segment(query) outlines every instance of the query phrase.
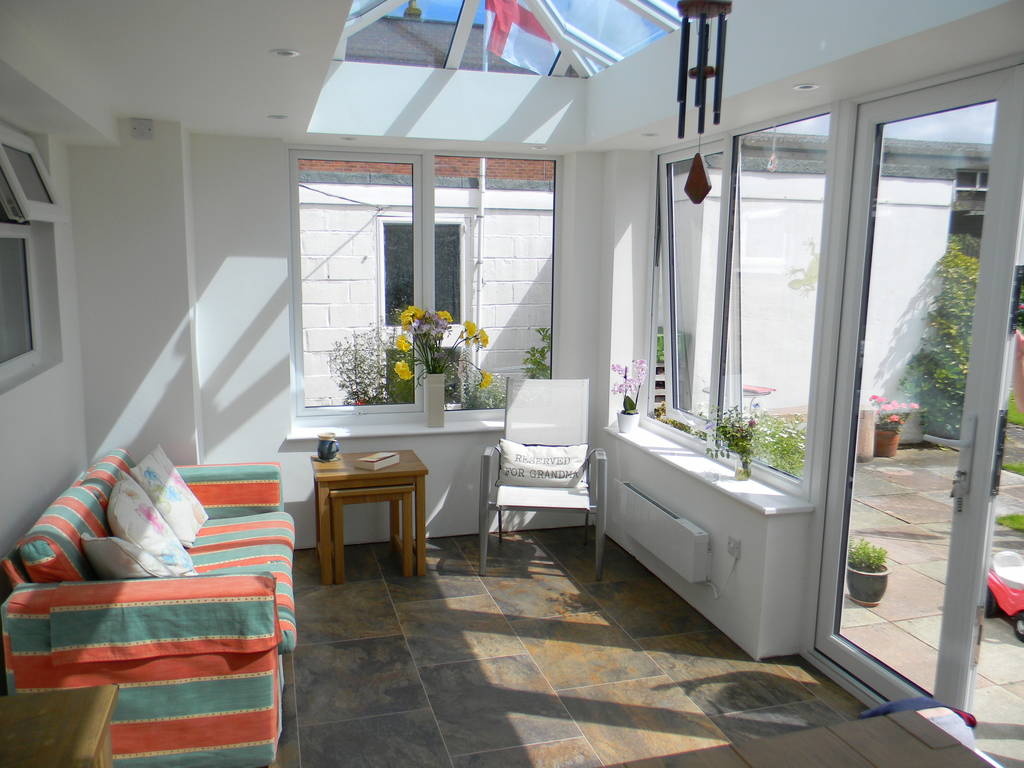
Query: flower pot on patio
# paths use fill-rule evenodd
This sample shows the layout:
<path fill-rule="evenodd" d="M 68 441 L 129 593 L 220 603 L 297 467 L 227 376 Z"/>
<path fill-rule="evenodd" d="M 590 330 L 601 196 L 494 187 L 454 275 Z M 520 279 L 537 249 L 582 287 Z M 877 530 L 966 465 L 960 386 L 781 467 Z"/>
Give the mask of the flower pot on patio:
<path fill-rule="evenodd" d="M 900 432 L 896 430 L 880 429 L 876 428 L 874 438 L 874 455 L 877 457 L 894 457 L 898 449 L 900 437 Z"/>
<path fill-rule="evenodd" d="M 847 584 L 849 596 L 855 603 L 868 607 L 873 607 L 879 604 L 886 590 L 889 570 L 877 573 L 860 571 L 847 566 Z"/>

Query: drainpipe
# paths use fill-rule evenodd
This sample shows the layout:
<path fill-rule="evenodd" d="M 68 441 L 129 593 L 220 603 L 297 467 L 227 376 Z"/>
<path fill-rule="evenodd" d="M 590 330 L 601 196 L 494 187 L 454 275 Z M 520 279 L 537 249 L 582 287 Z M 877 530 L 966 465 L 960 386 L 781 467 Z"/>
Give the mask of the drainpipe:
<path fill-rule="evenodd" d="M 474 262 L 476 299 L 473 303 L 474 321 L 479 328 L 481 316 L 482 292 L 483 283 L 482 272 L 482 263 L 484 242 L 485 214 L 486 209 L 484 201 L 484 197 L 486 186 L 486 158 L 480 158 L 480 174 L 478 178 L 478 204 L 476 216 L 476 250 Z M 474 352 L 474 362 L 479 365 L 481 352 L 476 348 Z"/>

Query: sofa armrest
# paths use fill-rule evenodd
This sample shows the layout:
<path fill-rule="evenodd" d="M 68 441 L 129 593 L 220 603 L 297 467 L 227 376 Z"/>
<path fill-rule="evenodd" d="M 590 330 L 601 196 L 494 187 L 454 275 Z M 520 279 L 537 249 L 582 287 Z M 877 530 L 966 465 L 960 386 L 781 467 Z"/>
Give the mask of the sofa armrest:
<path fill-rule="evenodd" d="M 229 464 L 182 466 L 177 468 L 182 477 L 204 507 L 211 518 L 217 519 L 281 511 L 281 477 L 280 466 L 275 463 L 251 463 L 247 464 Z"/>
<path fill-rule="evenodd" d="M 133 580 L 74 582 L 40 585 L 24 585 L 14 590 L 3 606 L 2 617 L 10 668 L 16 671 L 18 656 L 48 655 L 53 665 L 124 661 L 195 654 L 251 654 L 278 647 L 282 638 L 275 607 L 275 579 L 270 574 L 245 574 Z"/>

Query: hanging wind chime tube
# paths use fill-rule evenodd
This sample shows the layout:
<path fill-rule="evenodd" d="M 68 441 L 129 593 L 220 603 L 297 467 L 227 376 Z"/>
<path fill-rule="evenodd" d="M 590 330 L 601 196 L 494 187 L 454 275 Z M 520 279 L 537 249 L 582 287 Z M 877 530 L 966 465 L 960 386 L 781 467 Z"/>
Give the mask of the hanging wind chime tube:
<path fill-rule="evenodd" d="M 691 77 L 695 80 L 694 95 L 694 105 L 697 110 L 697 136 L 704 134 L 708 101 L 708 77 L 714 77 L 714 90 L 712 104 L 712 120 L 715 125 L 720 124 L 726 35 L 726 16 L 731 10 L 732 3 L 719 0 L 679 0 L 678 9 L 681 16 L 681 35 L 677 96 L 679 106 L 678 137 L 684 139 L 688 82 Z M 711 185 L 706 173 L 700 151 L 693 157 L 683 191 L 694 204 L 700 205 L 711 191 Z M 697 40 L 696 67 L 689 69 L 690 29 L 690 19 L 695 16 L 697 20 Z M 717 18 L 717 35 L 714 67 L 708 64 L 711 33 L 709 20 L 712 16 Z"/>
<path fill-rule="evenodd" d="M 677 100 L 679 105 L 678 138 L 684 138 L 688 79 L 695 79 L 694 106 L 698 111 L 698 135 L 704 132 L 706 119 L 705 115 L 708 105 L 708 78 L 715 78 L 711 107 L 713 124 L 720 124 L 726 37 L 726 17 L 731 11 L 732 3 L 724 0 L 679 0 L 677 5 L 681 18 L 681 36 L 677 93 Z M 689 69 L 690 43 L 690 21 L 695 19 L 697 24 L 696 66 Z M 715 61 L 714 65 L 708 64 L 711 39 L 711 23 L 710 18 L 717 22 Z"/>

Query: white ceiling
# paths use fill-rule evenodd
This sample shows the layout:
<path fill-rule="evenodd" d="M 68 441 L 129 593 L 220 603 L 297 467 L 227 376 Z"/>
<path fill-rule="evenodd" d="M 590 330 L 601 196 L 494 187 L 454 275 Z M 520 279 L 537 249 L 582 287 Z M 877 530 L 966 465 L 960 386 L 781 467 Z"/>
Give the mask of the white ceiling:
<path fill-rule="evenodd" d="M 71 0 L 0 0 L 0 62 L 39 88 L 34 99 L 9 71 L 7 78 L 0 67 L 0 103 L 5 118 L 25 129 L 58 132 L 73 141 L 93 141 L 114 136 L 111 118 L 135 116 L 180 121 L 192 131 L 258 136 L 304 135 L 351 4 L 349 0 Z M 53 118 L 52 102 L 84 106 L 75 113 L 89 112 L 77 127 L 66 115 L 54 125 L 38 125 L 45 117 Z M 282 59 L 267 52 L 274 48 L 296 49 L 302 56 Z M 267 120 L 267 114 L 288 114 L 289 120 Z"/>

